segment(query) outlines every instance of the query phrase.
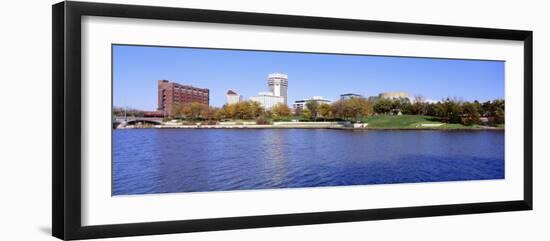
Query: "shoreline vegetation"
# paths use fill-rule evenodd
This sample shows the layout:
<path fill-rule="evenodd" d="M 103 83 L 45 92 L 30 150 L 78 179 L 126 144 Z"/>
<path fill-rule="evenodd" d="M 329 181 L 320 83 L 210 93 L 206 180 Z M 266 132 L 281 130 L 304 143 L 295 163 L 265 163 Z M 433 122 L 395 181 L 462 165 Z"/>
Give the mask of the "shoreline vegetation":
<path fill-rule="evenodd" d="M 475 101 L 471 102 L 448 98 L 434 103 L 427 101 L 421 96 L 417 96 L 412 99 L 408 98 L 358 97 L 342 99 L 332 103 L 322 103 L 312 100 L 307 102 L 303 107 L 291 109 L 286 104 L 280 103 L 275 105 L 269 109 L 265 109 L 259 102 L 251 101 L 241 101 L 231 104 L 226 104 L 220 108 L 206 105 L 195 102 L 175 105 L 170 112 L 158 113 L 154 116 L 148 116 L 147 112 L 122 108 L 113 108 L 113 115 L 118 118 L 113 119 L 113 128 L 248 128 L 314 128 L 384 130 L 504 130 L 504 100 L 499 99 L 490 101 L 482 102 Z"/>
<path fill-rule="evenodd" d="M 355 123 L 348 121 L 310 121 L 306 122 L 297 120 L 283 121 L 276 121 L 268 120 L 264 123 L 258 123 L 253 120 L 233 120 L 221 122 L 196 121 L 170 120 L 161 122 L 161 124 L 155 124 L 140 122 L 136 118 L 136 124 L 119 127 L 115 129 L 131 129 L 154 128 L 193 129 L 327 129 L 350 130 L 450 130 L 504 130 L 504 124 L 495 126 L 454 124 L 442 122 L 431 116 L 403 115 L 380 115 L 366 118 L 362 123 Z"/>

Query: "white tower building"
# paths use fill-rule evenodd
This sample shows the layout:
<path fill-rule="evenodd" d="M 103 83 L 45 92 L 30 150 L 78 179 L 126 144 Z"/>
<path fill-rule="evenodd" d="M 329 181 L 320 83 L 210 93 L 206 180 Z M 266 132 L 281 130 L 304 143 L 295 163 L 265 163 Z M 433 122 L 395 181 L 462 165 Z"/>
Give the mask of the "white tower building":
<path fill-rule="evenodd" d="M 273 73 L 268 75 L 268 84 L 270 92 L 272 92 L 274 96 L 282 96 L 284 99 L 284 103 L 286 106 L 287 102 L 288 78 L 288 74 L 278 73 Z"/>

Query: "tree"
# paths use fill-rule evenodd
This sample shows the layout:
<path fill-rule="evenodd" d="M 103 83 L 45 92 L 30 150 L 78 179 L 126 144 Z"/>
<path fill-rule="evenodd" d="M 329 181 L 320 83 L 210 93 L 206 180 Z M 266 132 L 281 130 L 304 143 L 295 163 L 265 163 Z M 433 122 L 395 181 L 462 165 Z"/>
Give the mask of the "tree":
<path fill-rule="evenodd" d="M 345 117 L 353 119 L 354 121 L 358 121 L 363 118 L 363 117 L 368 116 L 373 114 L 373 105 L 371 102 L 364 98 L 359 97 L 357 98 L 353 98 L 345 100 L 344 99 Z"/>
<path fill-rule="evenodd" d="M 302 115 L 304 119 L 309 120 L 311 119 L 312 115 L 311 111 L 308 109 L 303 109 L 302 111 Z"/>
<path fill-rule="evenodd" d="M 209 114 L 209 109 L 210 107 L 204 104 L 196 102 L 191 102 L 193 103 L 178 104 L 173 106 L 172 109 L 171 113 L 173 117 L 178 118 L 183 118 L 191 120 L 195 120 L 203 118 L 208 118 Z"/>
<path fill-rule="evenodd" d="M 242 102 L 235 103 L 236 107 L 235 110 L 235 114 L 234 118 L 241 119 L 252 119 L 252 112 L 250 106 L 250 102 L 246 101 L 242 101 Z"/>
<path fill-rule="evenodd" d="M 388 113 L 392 110 L 393 106 L 392 106 L 393 104 L 391 99 L 381 98 L 379 98 L 375 103 L 373 108 L 376 113 L 384 114 Z"/>
<path fill-rule="evenodd" d="M 331 112 L 334 117 L 342 119 L 345 119 L 345 103 L 344 105 L 345 100 L 341 100 L 334 102 L 331 106 Z"/>
<path fill-rule="evenodd" d="M 227 119 L 235 118 L 236 112 L 236 110 L 237 104 L 227 104 L 222 107 L 222 114 L 224 114 L 224 118 L 229 118 Z"/>
<path fill-rule="evenodd" d="M 220 108 L 214 107 L 208 107 L 206 112 L 205 114 L 205 118 L 209 120 L 218 120 L 220 119 L 218 113 L 220 110 Z"/>
<path fill-rule="evenodd" d="M 215 114 L 214 116 L 215 116 L 214 118 L 218 120 L 221 120 L 229 117 L 227 117 L 226 109 L 223 107 L 219 109 L 218 109 Z"/>
<path fill-rule="evenodd" d="M 316 120 L 318 114 L 318 110 L 319 104 L 318 102 L 314 100 L 309 100 L 311 101 L 307 101 L 306 104 L 307 109 L 310 111 L 312 117 Z"/>
<path fill-rule="evenodd" d="M 184 105 L 180 104 L 177 104 L 173 106 L 171 112 L 173 117 L 178 118 L 183 118 L 185 117 L 183 109 L 184 109 Z"/>
<path fill-rule="evenodd" d="M 325 118 L 329 118 L 332 117 L 331 106 L 332 105 L 325 103 L 323 103 L 319 106 L 318 111 L 321 117 Z"/>
<path fill-rule="evenodd" d="M 259 116 L 264 114 L 264 109 L 260 103 L 256 101 L 249 101 L 249 106 L 250 116 L 253 118 L 255 118 Z"/>
<path fill-rule="evenodd" d="M 461 105 L 460 101 L 448 98 L 442 103 L 441 102 L 442 109 L 442 113 L 439 113 L 442 118 L 449 123 L 461 123 L 462 106 Z"/>
<path fill-rule="evenodd" d="M 302 113 L 303 109 L 301 108 L 295 108 L 294 111 L 294 116 L 302 116 Z"/>
<path fill-rule="evenodd" d="M 492 104 L 493 104 L 493 108 L 495 109 L 494 114 L 495 120 L 495 124 L 504 124 L 505 122 L 505 101 L 503 100 L 494 100 Z"/>
<path fill-rule="evenodd" d="M 495 112 L 494 120 L 495 124 L 504 124 L 505 122 L 505 114 L 504 109 L 498 108 Z"/>
<path fill-rule="evenodd" d="M 265 109 L 261 105 L 261 103 L 254 101 L 242 101 L 232 104 L 225 104 L 220 111 L 220 118 L 227 118 L 232 119 L 232 118 L 249 120 L 257 118 L 257 117 L 265 115 Z"/>
<path fill-rule="evenodd" d="M 466 102 L 462 104 L 462 111 L 464 116 L 462 119 L 462 123 L 466 125 L 470 125 L 479 124 L 481 123 L 480 118 L 479 110 L 477 105 L 474 103 L 468 102 Z"/>
<path fill-rule="evenodd" d="M 492 101 L 486 101 L 481 104 L 481 109 L 478 111 L 480 112 L 482 116 L 493 116 L 495 111 L 491 102 Z"/>
<path fill-rule="evenodd" d="M 428 113 L 428 104 L 423 96 L 419 95 L 418 95 L 414 97 L 414 101 L 411 105 L 411 114 L 420 115 L 427 115 Z"/>
<path fill-rule="evenodd" d="M 480 114 L 485 117 L 493 117 L 493 121 L 489 124 L 503 124 L 504 122 L 505 114 L 504 116 L 505 110 L 505 101 L 500 99 L 501 100 L 497 99 L 498 100 L 488 101 L 484 102 L 480 104 Z"/>
<path fill-rule="evenodd" d="M 400 97 L 398 98 L 390 99 L 391 103 L 391 112 L 395 114 L 399 113 L 400 112 L 403 114 L 410 114 L 412 113 L 411 108 L 412 110 L 411 104 L 409 98 L 406 98 Z"/>
<path fill-rule="evenodd" d="M 193 103 L 184 105 L 184 109 L 183 110 L 186 117 L 186 118 L 197 119 L 204 118 L 208 110 L 208 106 L 207 105 L 196 102 L 191 102 Z"/>
<path fill-rule="evenodd" d="M 291 115 L 291 111 L 289 107 L 283 103 L 279 103 L 277 104 L 271 108 L 271 111 L 274 117 L 277 118 L 281 118 L 288 117 Z"/>

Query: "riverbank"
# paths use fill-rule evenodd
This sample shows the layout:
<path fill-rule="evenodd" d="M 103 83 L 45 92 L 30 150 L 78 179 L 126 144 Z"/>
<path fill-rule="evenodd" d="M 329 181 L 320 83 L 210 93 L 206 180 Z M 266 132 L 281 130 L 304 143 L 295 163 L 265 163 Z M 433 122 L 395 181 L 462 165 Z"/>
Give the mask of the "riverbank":
<path fill-rule="evenodd" d="M 347 121 L 296 121 L 275 121 L 268 124 L 258 124 L 254 121 L 248 120 L 241 120 L 218 122 L 214 124 L 194 123 L 184 122 L 173 120 L 154 125 L 128 125 L 119 126 L 118 128 L 165 128 L 204 129 L 329 129 L 352 130 L 504 130 L 504 125 L 493 126 L 481 125 L 468 125 L 445 123 L 440 121 L 436 118 L 431 116 L 401 115 L 392 116 L 386 115 L 378 115 L 365 118 L 359 123 L 354 123 Z"/>
<path fill-rule="evenodd" d="M 504 125 L 493 126 L 481 125 L 465 125 L 457 123 L 446 123 L 439 120 L 438 118 L 430 116 L 414 115 L 398 115 L 394 116 L 380 115 L 375 116 L 371 116 L 364 119 L 361 121 L 368 123 L 368 129 L 374 129 L 389 130 L 393 129 L 402 130 L 416 130 L 420 129 L 443 130 L 504 130 Z"/>

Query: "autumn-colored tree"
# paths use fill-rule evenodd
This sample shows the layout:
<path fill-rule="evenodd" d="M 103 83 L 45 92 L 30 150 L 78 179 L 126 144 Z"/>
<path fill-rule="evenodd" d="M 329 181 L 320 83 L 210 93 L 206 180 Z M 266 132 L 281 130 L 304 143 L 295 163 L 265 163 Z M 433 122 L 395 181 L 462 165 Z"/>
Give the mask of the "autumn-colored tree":
<path fill-rule="evenodd" d="M 331 112 L 334 117 L 342 119 L 345 119 L 345 100 L 341 100 L 334 102 L 331 106 Z"/>
<path fill-rule="evenodd" d="M 221 118 L 238 119 L 248 119 L 246 120 L 254 119 L 260 116 L 265 116 L 265 110 L 259 102 L 253 101 L 242 101 L 232 104 L 226 104 L 217 112 L 221 112 L 217 115 Z"/>
<path fill-rule="evenodd" d="M 222 109 L 223 109 L 223 114 L 224 112 L 225 116 L 224 118 L 235 118 L 237 105 L 235 104 L 227 104 L 225 105 L 224 105 Z"/>
<path fill-rule="evenodd" d="M 215 116 L 214 114 L 216 120 L 220 120 L 228 118 L 226 113 L 226 109 L 223 107 L 219 109 L 218 109 L 215 114 Z"/>
<path fill-rule="evenodd" d="M 260 103 L 256 101 L 249 101 L 249 107 L 250 116 L 253 118 L 259 117 L 259 116 L 263 115 L 265 111 L 261 104 L 262 103 Z"/>
<path fill-rule="evenodd" d="M 245 101 L 243 101 L 235 104 L 236 106 L 235 110 L 235 114 L 234 118 L 241 119 L 251 119 L 252 117 L 250 110 L 250 103 Z"/>
<path fill-rule="evenodd" d="M 212 120 L 218 120 L 220 119 L 218 113 L 220 110 L 220 108 L 214 107 L 208 107 L 208 108 L 204 116 L 205 119 Z"/>
<path fill-rule="evenodd" d="M 206 105 L 201 103 L 195 102 L 191 102 L 193 103 L 178 104 L 173 106 L 171 114 L 172 114 L 172 117 L 178 118 L 193 119 L 197 119 L 206 118 L 207 115 L 208 117 L 208 111 L 209 107 Z"/>
<path fill-rule="evenodd" d="M 184 106 L 183 104 L 177 104 L 173 106 L 172 105 L 171 114 L 172 112 L 172 117 L 179 118 L 184 118 L 183 110 Z"/>
<path fill-rule="evenodd" d="M 357 98 L 353 98 L 345 100 L 344 101 L 344 106 L 345 110 L 344 113 L 346 118 L 350 118 L 356 121 L 358 121 L 363 117 L 369 116 L 373 114 L 373 105 L 371 102 L 364 98 L 359 97 Z"/>
<path fill-rule="evenodd" d="M 319 106 L 318 111 L 320 116 L 326 118 L 331 118 L 332 116 L 332 110 L 331 105 L 326 103 L 323 103 Z"/>
<path fill-rule="evenodd" d="M 207 105 L 196 102 L 193 102 L 189 105 L 190 109 L 190 113 L 186 116 L 191 116 L 192 119 L 196 119 L 205 118 L 208 112 L 208 108 L 209 108 Z"/>
<path fill-rule="evenodd" d="M 274 117 L 277 118 L 282 118 L 287 117 L 291 115 L 291 111 L 289 107 L 283 103 L 279 103 L 277 104 L 271 108 L 271 111 Z"/>

